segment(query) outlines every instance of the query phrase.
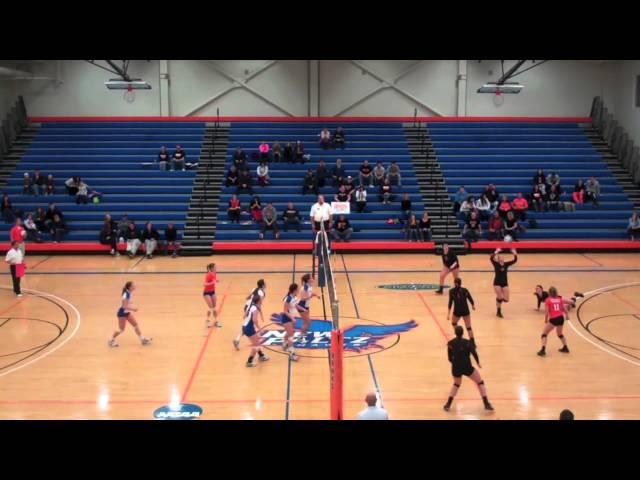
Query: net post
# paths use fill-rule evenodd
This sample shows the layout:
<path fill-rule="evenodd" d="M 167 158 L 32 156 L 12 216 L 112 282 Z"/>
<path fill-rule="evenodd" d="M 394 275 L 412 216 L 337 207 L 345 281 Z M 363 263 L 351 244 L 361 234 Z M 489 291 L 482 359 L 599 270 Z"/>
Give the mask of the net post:
<path fill-rule="evenodd" d="M 343 361 L 344 339 L 344 332 L 340 329 L 334 329 L 331 333 L 330 364 L 330 420 L 344 420 L 343 409 Z"/>

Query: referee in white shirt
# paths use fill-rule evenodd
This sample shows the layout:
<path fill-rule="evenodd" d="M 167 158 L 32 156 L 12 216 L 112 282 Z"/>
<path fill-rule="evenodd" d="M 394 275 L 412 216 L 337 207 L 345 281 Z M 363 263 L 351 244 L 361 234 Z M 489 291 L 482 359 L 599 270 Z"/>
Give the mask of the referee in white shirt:
<path fill-rule="evenodd" d="M 322 222 L 327 233 L 330 231 L 332 218 L 332 210 L 330 204 L 325 203 L 323 195 L 318 195 L 318 201 L 312 207 L 310 211 L 311 222 L 312 222 L 314 232 L 320 231 L 320 223 Z"/>
<path fill-rule="evenodd" d="M 382 408 L 376 406 L 377 402 L 377 395 L 373 392 L 369 392 L 366 397 L 365 400 L 368 406 L 368 407 L 360 412 L 357 417 L 357 420 L 389 420 L 387 411 Z"/>
<path fill-rule="evenodd" d="M 6 255 L 5 260 L 10 266 L 10 270 L 13 283 L 13 289 L 15 294 L 19 297 L 23 296 L 22 295 L 20 287 L 20 283 L 21 279 L 16 275 L 16 265 L 24 263 L 23 262 L 24 257 L 19 248 L 19 242 L 15 241 L 11 241 L 11 248 Z"/>

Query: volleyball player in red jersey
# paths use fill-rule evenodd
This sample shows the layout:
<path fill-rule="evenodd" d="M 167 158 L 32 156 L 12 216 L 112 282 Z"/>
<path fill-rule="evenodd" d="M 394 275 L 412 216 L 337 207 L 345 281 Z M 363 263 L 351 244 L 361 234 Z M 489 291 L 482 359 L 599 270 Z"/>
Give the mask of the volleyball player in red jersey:
<path fill-rule="evenodd" d="M 212 314 L 215 321 L 215 326 L 220 327 L 222 326 L 217 319 L 216 304 L 216 286 L 217 280 L 216 267 L 215 263 L 207 264 L 207 272 L 205 277 L 203 297 L 208 307 L 206 323 L 208 329 L 212 326 L 210 319 Z"/>
<path fill-rule="evenodd" d="M 559 351 L 563 353 L 569 353 L 566 340 L 563 334 L 563 326 L 565 319 L 569 320 L 569 312 L 566 304 L 563 300 L 561 296 L 559 296 L 555 287 L 549 287 L 549 297 L 544 301 L 545 305 L 545 323 L 541 339 L 542 345 L 541 350 L 536 353 L 540 356 L 546 356 L 546 350 L 547 336 L 554 328 L 563 345 Z"/>

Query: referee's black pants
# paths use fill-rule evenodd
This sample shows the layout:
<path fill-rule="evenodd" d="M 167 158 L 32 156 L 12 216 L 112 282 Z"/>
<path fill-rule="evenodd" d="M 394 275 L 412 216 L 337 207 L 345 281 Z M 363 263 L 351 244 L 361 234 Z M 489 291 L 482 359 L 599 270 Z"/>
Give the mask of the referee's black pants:
<path fill-rule="evenodd" d="M 13 285 L 13 289 L 15 294 L 21 294 L 20 283 L 21 279 L 17 277 L 16 272 L 16 265 L 10 265 L 10 269 Z"/>

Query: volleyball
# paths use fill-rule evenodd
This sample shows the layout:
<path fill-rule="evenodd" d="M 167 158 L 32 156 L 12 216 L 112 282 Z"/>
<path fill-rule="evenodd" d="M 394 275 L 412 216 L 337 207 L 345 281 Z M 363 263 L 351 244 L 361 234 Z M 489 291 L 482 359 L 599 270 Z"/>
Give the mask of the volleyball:
<path fill-rule="evenodd" d="M 511 243 L 513 240 L 512 236 L 508 235 L 507 234 L 504 238 L 504 242 L 509 243 Z"/>

